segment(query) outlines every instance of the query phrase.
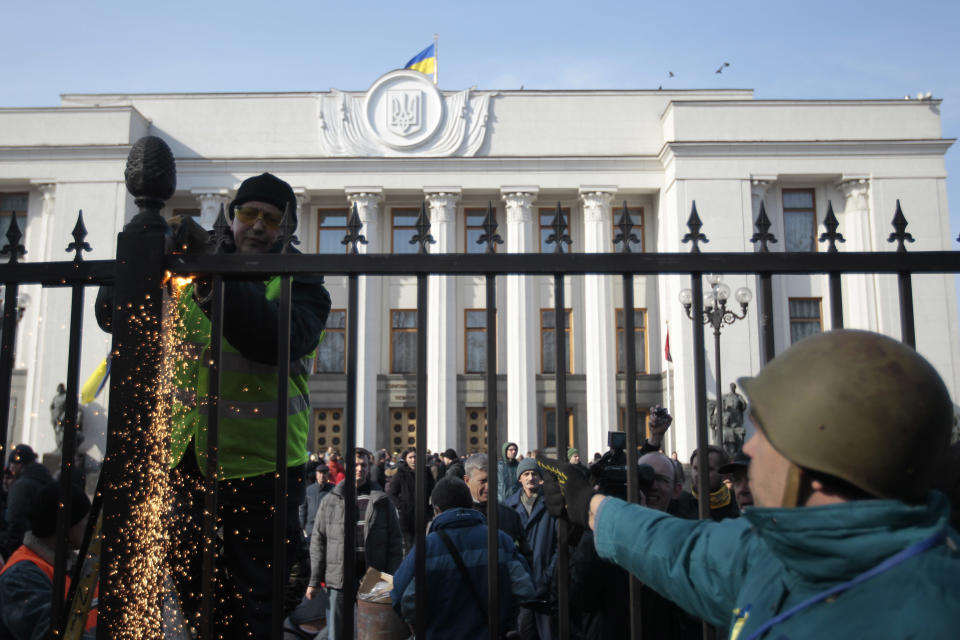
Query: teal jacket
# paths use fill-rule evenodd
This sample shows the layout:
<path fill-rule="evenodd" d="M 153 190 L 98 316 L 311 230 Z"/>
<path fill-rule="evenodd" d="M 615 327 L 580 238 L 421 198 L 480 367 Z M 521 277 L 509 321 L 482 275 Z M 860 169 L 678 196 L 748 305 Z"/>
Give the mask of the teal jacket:
<path fill-rule="evenodd" d="M 833 598 L 813 605 L 768 630 L 762 637 L 832 639 L 872 638 L 923 639 L 957 638 L 960 620 L 960 536 L 948 526 L 949 504 L 943 495 L 932 491 L 926 504 L 914 507 L 894 500 L 866 500 L 826 506 L 789 509 L 747 508 L 742 518 L 718 522 L 685 520 L 609 497 L 602 503 L 595 521 L 595 545 L 600 556 L 626 568 L 645 583 L 692 614 L 729 631 L 730 640 L 747 640 L 765 621 L 829 587 L 850 580 L 912 544 L 946 531 L 946 541 Z"/>

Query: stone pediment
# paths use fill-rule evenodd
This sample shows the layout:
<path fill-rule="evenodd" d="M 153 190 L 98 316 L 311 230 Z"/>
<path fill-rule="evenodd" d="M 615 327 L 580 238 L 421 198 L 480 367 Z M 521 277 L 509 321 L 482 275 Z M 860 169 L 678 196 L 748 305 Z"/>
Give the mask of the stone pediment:
<path fill-rule="evenodd" d="M 335 157 L 433 157 L 474 156 L 482 145 L 486 134 L 490 93 L 477 94 L 468 89 L 458 92 L 441 93 L 426 75 L 410 70 L 398 70 L 381 76 L 365 94 L 335 91 L 319 96 L 319 141 L 323 154 Z"/>

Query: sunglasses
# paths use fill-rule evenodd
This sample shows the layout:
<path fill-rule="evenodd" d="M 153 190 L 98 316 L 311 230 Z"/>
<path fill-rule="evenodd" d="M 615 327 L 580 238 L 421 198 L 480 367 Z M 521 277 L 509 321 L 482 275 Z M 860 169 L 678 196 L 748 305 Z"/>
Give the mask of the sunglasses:
<path fill-rule="evenodd" d="M 235 209 L 235 214 L 238 219 L 246 225 L 253 226 L 258 219 L 262 219 L 265 226 L 271 229 L 278 228 L 283 218 L 283 214 L 278 212 L 270 211 L 255 207 L 242 206 Z"/>

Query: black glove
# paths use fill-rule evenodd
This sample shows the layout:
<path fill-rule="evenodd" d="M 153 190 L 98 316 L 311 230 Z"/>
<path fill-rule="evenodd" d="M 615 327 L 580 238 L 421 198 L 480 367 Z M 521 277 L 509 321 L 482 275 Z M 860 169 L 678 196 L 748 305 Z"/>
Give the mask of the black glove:
<path fill-rule="evenodd" d="M 544 457 L 538 455 L 537 462 L 544 480 L 543 489 L 545 507 L 552 516 L 559 518 L 566 518 L 570 523 L 589 529 L 589 507 L 591 499 L 596 493 L 589 481 L 586 471 L 580 466 Z"/>
<path fill-rule="evenodd" d="M 206 253 L 206 247 L 209 237 L 209 232 L 202 227 L 190 216 L 172 216 L 168 222 L 174 234 L 175 251 L 179 253 L 196 254 Z"/>

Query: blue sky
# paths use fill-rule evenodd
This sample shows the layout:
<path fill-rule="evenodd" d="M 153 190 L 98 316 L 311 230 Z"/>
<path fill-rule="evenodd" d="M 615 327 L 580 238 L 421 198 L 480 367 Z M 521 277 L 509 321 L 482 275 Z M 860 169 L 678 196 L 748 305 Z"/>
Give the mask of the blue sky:
<path fill-rule="evenodd" d="M 55 106 L 61 93 L 363 90 L 385 71 L 399 67 L 440 34 L 440 86 L 445 89 L 503 89 L 678 88 L 751 88 L 757 98 L 896 98 L 928 91 L 942 100 L 943 137 L 960 137 L 960 86 L 958 82 L 960 2 L 920 0 L 909 2 L 703 2 L 697 1 L 649 2 L 493 0 L 482 2 L 289 1 L 263 2 L 205 0 L 140 3 L 0 0 L 2 82 L 0 86 L 0 106 Z M 953 237 L 960 233 L 960 151 L 953 147 L 946 156 Z M 724 62 L 731 63 L 721 75 L 713 72 Z"/>

